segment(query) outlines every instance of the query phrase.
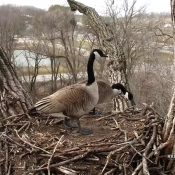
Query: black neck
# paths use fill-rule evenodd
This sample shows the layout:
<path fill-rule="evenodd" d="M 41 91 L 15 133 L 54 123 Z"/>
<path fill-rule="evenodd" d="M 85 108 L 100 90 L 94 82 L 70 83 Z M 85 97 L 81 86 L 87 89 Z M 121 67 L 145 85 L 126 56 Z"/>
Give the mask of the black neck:
<path fill-rule="evenodd" d="M 121 89 L 121 90 L 123 93 L 125 95 L 127 91 L 125 90 L 127 89 Z"/>
<path fill-rule="evenodd" d="M 95 82 L 95 78 L 94 73 L 93 66 L 95 58 L 95 54 L 93 53 L 91 53 L 88 61 L 87 68 L 88 80 L 86 85 L 90 85 Z"/>

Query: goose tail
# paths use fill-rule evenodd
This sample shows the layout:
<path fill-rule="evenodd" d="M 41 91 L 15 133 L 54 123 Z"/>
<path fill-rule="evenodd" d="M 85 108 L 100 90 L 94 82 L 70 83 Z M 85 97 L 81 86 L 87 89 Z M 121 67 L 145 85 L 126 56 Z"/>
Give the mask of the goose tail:
<path fill-rule="evenodd" d="M 31 115 L 38 114 L 38 113 L 35 107 L 32 107 L 32 108 L 28 110 L 28 114 Z"/>
<path fill-rule="evenodd" d="M 42 99 L 35 104 L 28 112 L 28 113 L 32 115 L 33 114 L 35 114 L 41 112 L 46 112 L 44 113 L 50 112 L 48 111 L 52 109 L 52 105 L 50 99 L 51 98 L 44 98 Z"/>

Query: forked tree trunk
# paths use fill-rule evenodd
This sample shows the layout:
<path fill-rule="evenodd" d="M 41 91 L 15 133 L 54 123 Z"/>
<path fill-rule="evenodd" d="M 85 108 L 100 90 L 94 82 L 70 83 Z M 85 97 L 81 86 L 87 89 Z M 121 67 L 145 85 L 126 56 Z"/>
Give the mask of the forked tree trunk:
<path fill-rule="evenodd" d="M 7 56 L 7 54 L 2 50 L 4 49 L 0 48 L 0 118 L 2 117 L 6 117 L 10 115 L 14 115 L 25 112 L 31 107 L 32 103 L 31 97 L 29 95 L 24 89 L 18 79 L 16 73 L 9 60 L 10 60 Z"/>
<path fill-rule="evenodd" d="M 104 21 L 95 10 L 96 9 L 87 6 L 74 0 L 67 0 L 69 4 L 72 11 L 74 11 L 78 10 L 79 12 L 84 14 L 87 18 L 91 27 L 94 32 L 98 37 L 100 46 L 99 47 L 103 48 L 108 54 L 110 59 L 107 64 L 107 69 L 106 74 L 111 84 L 121 82 L 119 83 L 123 83 L 130 90 L 129 85 L 127 80 L 126 67 L 126 58 L 121 44 L 118 39 L 115 38 L 115 44 L 114 41 L 114 37 L 107 26 Z M 122 105 L 127 103 L 125 99 L 120 100 L 115 98 L 114 103 L 114 110 L 125 108 L 126 107 Z M 120 104 L 119 106 L 116 104 Z"/>
<path fill-rule="evenodd" d="M 126 62 L 126 60 L 124 52 L 122 47 L 120 43 L 118 42 L 116 48 L 116 42 L 114 45 L 114 36 L 112 36 L 110 31 L 104 21 L 94 9 L 85 5 L 74 0 L 67 0 L 69 4 L 72 11 L 76 11 L 77 10 L 81 13 L 82 13 L 86 16 L 93 31 L 95 32 L 99 39 L 100 43 L 100 47 L 101 47 L 109 54 L 109 58 L 110 60 L 108 64 L 108 67 L 107 74 L 111 83 L 117 82 L 121 82 L 128 86 L 127 81 L 126 75 L 124 69 Z"/>

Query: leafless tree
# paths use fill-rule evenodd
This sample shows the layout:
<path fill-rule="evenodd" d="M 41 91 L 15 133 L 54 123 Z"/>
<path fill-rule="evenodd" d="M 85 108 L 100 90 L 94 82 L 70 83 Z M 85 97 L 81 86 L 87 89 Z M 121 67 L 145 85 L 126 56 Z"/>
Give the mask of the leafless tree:
<path fill-rule="evenodd" d="M 0 43 L 1 47 L 3 47 L 7 54 L 9 59 L 12 57 L 15 45 L 15 36 L 19 34 L 20 32 L 24 27 L 23 20 L 22 22 L 22 17 L 18 8 L 8 5 L 0 6 Z"/>
<path fill-rule="evenodd" d="M 26 41 L 25 46 L 25 53 L 26 51 L 25 57 L 28 63 L 28 65 L 31 61 L 32 58 L 33 62 L 33 65 L 29 65 L 28 68 L 28 69 L 29 75 L 28 73 L 29 79 L 29 91 L 30 93 L 34 93 L 35 95 L 35 90 L 36 80 L 39 73 L 40 63 L 42 59 L 46 59 L 47 58 L 38 51 L 40 51 L 42 46 L 41 42 L 39 42 L 35 40 L 33 41 L 29 45 Z"/>
<path fill-rule="evenodd" d="M 60 63 L 62 63 L 62 67 L 67 66 L 67 71 L 72 75 L 74 84 L 76 81 L 77 83 L 77 76 L 81 66 L 85 64 L 80 63 L 84 62 L 81 58 L 84 53 L 82 52 L 84 52 L 82 48 L 83 42 L 85 39 L 85 37 L 77 32 L 78 28 L 74 15 L 72 13 L 69 8 L 67 8 L 60 6 L 51 6 L 48 11 L 45 15 L 41 17 L 37 17 L 34 22 L 35 30 L 35 35 L 38 41 L 42 41 L 41 42 L 43 45 L 39 52 L 50 58 L 51 65 L 52 83 L 52 91 L 55 91 L 57 88 L 57 82 L 59 71 L 59 67 Z M 67 20 L 63 20 L 65 19 L 65 16 Z"/>
<path fill-rule="evenodd" d="M 107 12 L 109 16 L 106 20 L 106 22 L 108 26 L 113 37 L 115 49 L 119 46 L 118 45 L 117 43 L 121 43 L 123 50 L 124 54 L 123 61 L 123 71 L 126 81 L 126 85 L 130 84 L 128 81 L 130 77 L 132 68 L 133 68 L 135 62 L 139 59 L 141 52 L 143 48 L 143 44 L 140 42 L 143 42 L 143 38 L 141 38 L 143 35 L 143 31 L 144 25 L 140 20 L 140 15 L 141 17 L 144 11 L 144 8 L 136 9 L 136 1 L 133 1 L 130 5 L 128 1 L 129 0 L 124 0 L 123 3 L 122 7 L 119 6 L 119 4 L 112 1 L 108 1 L 107 6 Z"/>

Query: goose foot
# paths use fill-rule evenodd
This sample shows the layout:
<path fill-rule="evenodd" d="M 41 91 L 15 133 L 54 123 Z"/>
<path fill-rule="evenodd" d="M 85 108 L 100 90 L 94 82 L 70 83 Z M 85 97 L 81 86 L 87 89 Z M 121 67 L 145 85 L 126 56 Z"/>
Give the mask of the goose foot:
<path fill-rule="evenodd" d="M 80 133 L 82 135 L 88 135 L 93 134 L 93 131 L 89 129 L 85 128 L 82 128 L 80 124 L 80 120 L 78 119 L 76 119 L 77 125 L 78 125 L 78 129 L 77 133 Z"/>
<path fill-rule="evenodd" d="M 93 131 L 87 128 L 81 128 L 79 131 L 80 134 L 83 135 L 89 135 L 93 134 Z"/>
<path fill-rule="evenodd" d="M 101 116 L 102 114 L 102 112 L 98 111 L 95 112 L 95 113 L 91 111 L 90 110 L 89 114 L 95 116 Z"/>
<path fill-rule="evenodd" d="M 78 128 L 78 127 L 77 123 L 76 123 L 72 121 L 75 121 L 70 119 L 66 117 L 65 116 L 64 123 L 65 128 L 69 129 Z"/>
<path fill-rule="evenodd" d="M 91 135 L 93 134 L 93 131 L 87 128 L 83 128 L 76 130 L 72 130 L 71 133 L 72 134 L 76 136 L 82 136 L 80 135 L 84 136 Z"/>
<path fill-rule="evenodd" d="M 92 108 L 94 109 L 90 111 L 89 114 L 94 116 L 98 116 L 102 115 L 102 112 L 98 111 L 97 112 L 95 108 Z"/>

